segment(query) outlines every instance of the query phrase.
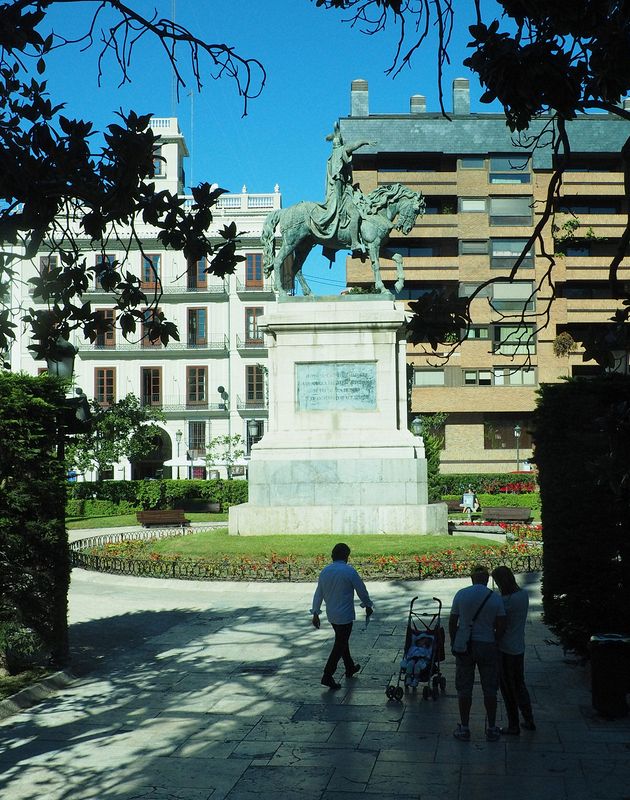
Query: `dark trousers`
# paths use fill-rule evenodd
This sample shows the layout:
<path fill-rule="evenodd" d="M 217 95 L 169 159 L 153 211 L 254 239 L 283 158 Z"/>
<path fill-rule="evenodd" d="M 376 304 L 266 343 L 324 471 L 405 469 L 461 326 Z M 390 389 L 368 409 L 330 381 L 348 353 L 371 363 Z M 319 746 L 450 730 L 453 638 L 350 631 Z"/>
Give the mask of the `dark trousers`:
<path fill-rule="evenodd" d="M 533 715 L 530 698 L 524 679 L 524 654 L 512 655 L 514 654 L 501 653 L 500 689 L 504 702 L 509 727 L 519 728 L 519 708 L 525 720 L 531 720 Z"/>
<path fill-rule="evenodd" d="M 345 624 L 339 624 L 331 623 L 335 633 L 335 639 L 327 662 L 324 669 L 324 675 L 333 676 L 337 668 L 339 660 L 342 658 L 346 671 L 351 671 L 354 666 L 354 662 L 351 656 L 349 648 L 349 641 L 352 630 L 353 622 Z"/>

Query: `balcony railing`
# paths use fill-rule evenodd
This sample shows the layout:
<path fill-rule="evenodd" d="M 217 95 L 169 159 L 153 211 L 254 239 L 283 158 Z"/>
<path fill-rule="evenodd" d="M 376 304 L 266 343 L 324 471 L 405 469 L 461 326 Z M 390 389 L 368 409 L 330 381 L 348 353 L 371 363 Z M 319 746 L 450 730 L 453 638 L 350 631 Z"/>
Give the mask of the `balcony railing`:
<path fill-rule="evenodd" d="M 274 284 L 272 280 L 266 280 L 260 285 L 243 283 L 236 277 L 236 287 L 237 293 L 274 293 Z"/>
<path fill-rule="evenodd" d="M 185 397 L 177 396 L 143 395 L 140 402 L 144 406 L 150 406 L 159 408 L 165 412 L 192 411 L 204 411 L 218 413 L 228 413 L 228 406 L 224 403 L 213 403 L 206 401 L 191 401 Z"/>
<path fill-rule="evenodd" d="M 258 351 L 267 349 L 265 342 L 263 338 L 255 339 L 247 339 L 249 338 L 242 339 L 237 333 L 236 339 L 237 349 L 249 351 Z"/>
<path fill-rule="evenodd" d="M 241 397 L 237 397 L 237 409 L 240 411 L 260 411 L 267 410 L 268 406 L 267 402 L 265 398 L 242 399 Z"/>
<path fill-rule="evenodd" d="M 165 347 L 160 344 L 145 344 L 141 342 L 118 342 L 111 344 L 82 343 L 77 345 L 82 353 L 141 353 L 145 355 L 149 353 L 166 354 L 173 351 L 216 352 L 229 352 L 229 341 L 227 336 L 213 340 L 208 340 L 203 343 L 181 342 L 172 341 Z"/>

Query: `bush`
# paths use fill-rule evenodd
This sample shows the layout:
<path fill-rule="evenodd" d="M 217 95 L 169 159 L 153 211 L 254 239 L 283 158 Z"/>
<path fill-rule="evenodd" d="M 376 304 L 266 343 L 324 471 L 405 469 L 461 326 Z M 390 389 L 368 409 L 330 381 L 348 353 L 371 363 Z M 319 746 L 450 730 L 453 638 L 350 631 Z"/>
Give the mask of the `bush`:
<path fill-rule="evenodd" d="M 627 531 L 630 512 L 630 487 L 628 471 L 628 453 L 630 449 L 630 377 L 612 374 L 589 380 L 576 379 L 557 384 L 544 384 L 539 391 L 540 399 L 533 419 L 536 459 L 540 474 L 544 551 L 542 591 L 545 621 L 567 648 L 588 655 L 590 635 L 597 632 L 630 632 L 630 542 Z"/>
<path fill-rule="evenodd" d="M 460 497 L 471 485 L 476 494 L 491 494 L 495 495 L 504 493 L 513 494 L 531 493 L 536 492 L 538 488 L 535 473 L 527 474 L 483 473 L 457 474 L 440 475 L 441 495 L 456 495 Z"/>
<path fill-rule="evenodd" d="M 66 503 L 66 513 L 65 511 L 67 517 L 84 517 L 85 502 L 84 500 L 74 499 L 69 499 Z"/>
<path fill-rule="evenodd" d="M 46 653 L 42 639 L 35 631 L 16 622 L 5 622 L 0 624 L 0 664 L 4 661 L 7 671 L 11 674 L 15 674 L 44 663 L 46 659 Z"/>

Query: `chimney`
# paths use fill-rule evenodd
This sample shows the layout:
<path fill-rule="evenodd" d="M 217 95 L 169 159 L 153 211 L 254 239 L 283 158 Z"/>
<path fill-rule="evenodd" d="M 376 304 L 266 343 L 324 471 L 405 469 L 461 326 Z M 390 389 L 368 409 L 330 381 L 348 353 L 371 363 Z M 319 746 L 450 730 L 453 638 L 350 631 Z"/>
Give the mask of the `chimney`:
<path fill-rule="evenodd" d="M 464 115 L 466 116 L 470 114 L 470 99 L 469 80 L 465 78 L 456 78 L 453 82 L 453 115 Z"/>
<path fill-rule="evenodd" d="M 421 114 L 426 113 L 426 97 L 423 95 L 413 95 L 410 99 L 410 114 Z"/>
<path fill-rule="evenodd" d="M 369 116 L 368 99 L 368 84 L 366 80 L 360 79 L 352 80 L 351 89 L 351 116 L 356 117 L 365 117 Z"/>

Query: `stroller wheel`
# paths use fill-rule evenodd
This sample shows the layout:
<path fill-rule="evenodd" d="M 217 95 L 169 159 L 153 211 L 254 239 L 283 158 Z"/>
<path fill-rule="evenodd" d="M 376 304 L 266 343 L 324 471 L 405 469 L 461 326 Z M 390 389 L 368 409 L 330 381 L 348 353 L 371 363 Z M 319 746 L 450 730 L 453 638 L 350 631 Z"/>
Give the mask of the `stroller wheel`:
<path fill-rule="evenodd" d="M 423 688 L 422 695 L 424 700 L 428 700 L 430 695 L 430 691 L 428 686 L 424 686 Z"/>
<path fill-rule="evenodd" d="M 440 688 L 443 693 L 446 691 L 446 678 L 442 676 L 441 678 L 440 676 L 439 684 Z"/>
<path fill-rule="evenodd" d="M 396 700 L 400 701 L 402 698 L 404 693 L 403 688 L 399 686 L 395 689 L 394 696 Z"/>
<path fill-rule="evenodd" d="M 386 695 L 389 699 L 394 699 L 395 692 L 397 688 L 391 685 L 388 685 L 385 691 Z"/>

